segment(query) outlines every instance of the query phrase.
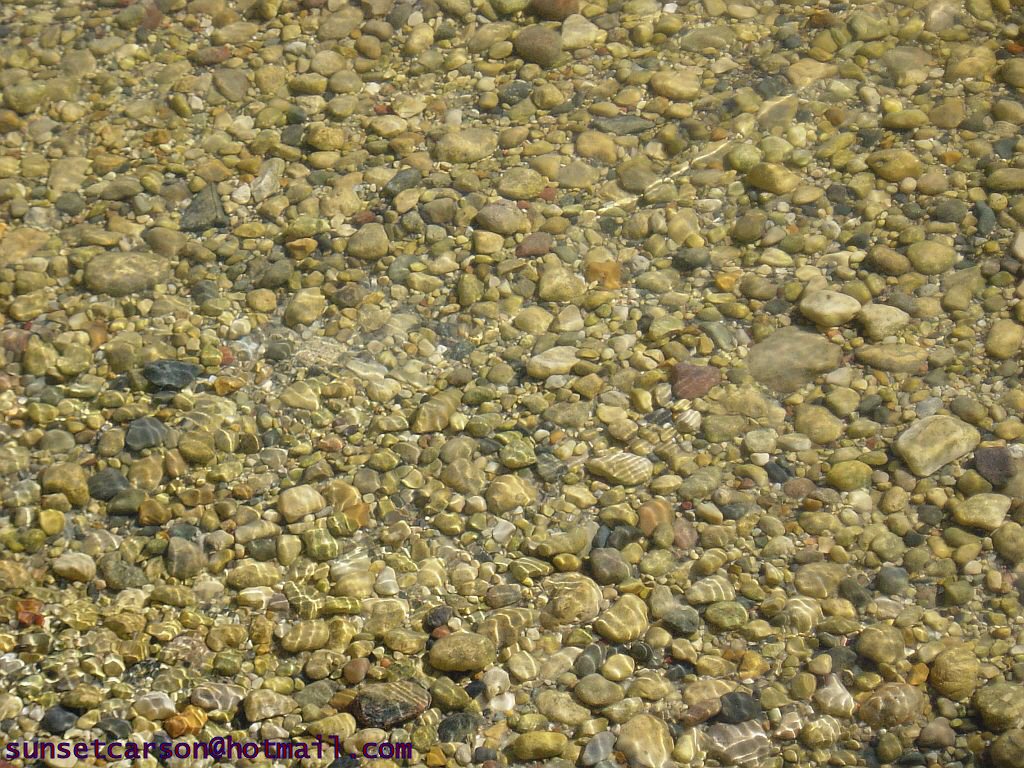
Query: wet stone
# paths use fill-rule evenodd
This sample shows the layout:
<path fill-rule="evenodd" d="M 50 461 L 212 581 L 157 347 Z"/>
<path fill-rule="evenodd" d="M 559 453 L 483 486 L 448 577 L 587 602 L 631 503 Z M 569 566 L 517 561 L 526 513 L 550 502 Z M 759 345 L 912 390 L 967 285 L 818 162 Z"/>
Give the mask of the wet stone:
<path fill-rule="evenodd" d="M 229 223 L 219 196 L 213 186 L 209 185 L 194 196 L 192 200 L 182 214 L 180 224 L 181 230 L 189 232 L 201 232 L 209 229 L 226 227 Z"/>
<path fill-rule="evenodd" d="M 749 694 L 740 692 L 732 692 L 721 696 L 721 708 L 718 716 L 726 723 L 740 723 L 760 716 L 761 707 L 757 700 Z"/>
<path fill-rule="evenodd" d="M 444 637 L 435 642 L 429 653 L 430 664 L 441 671 L 450 672 L 462 672 L 482 670 L 494 662 L 496 655 L 496 650 L 492 642 L 481 635 L 469 632 L 459 632 Z"/>
<path fill-rule="evenodd" d="M 160 446 L 163 442 L 167 434 L 167 428 L 160 420 L 153 417 L 142 417 L 133 421 L 128 427 L 125 437 L 125 444 L 128 449 L 136 452 Z"/>
<path fill-rule="evenodd" d="M 672 387 L 673 395 L 678 398 L 693 399 L 704 396 L 721 381 L 721 373 L 717 368 L 679 363 L 672 368 Z"/>
<path fill-rule="evenodd" d="M 44 714 L 40 722 L 40 726 L 51 734 L 57 735 L 61 735 L 73 727 L 79 718 L 77 714 L 61 707 L 51 707 Z"/>
<path fill-rule="evenodd" d="M 98 472 L 90 477 L 88 481 L 89 496 L 102 501 L 110 501 L 120 492 L 128 488 L 130 484 L 127 478 L 118 470 L 111 468 L 107 468 Z"/>
<path fill-rule="evenodd" d="M 468 743 L 482 726 L 484 722 L 482 718 L 469 712 L 458 712 L 447 716 L 437 725 L 438 740 L 444 743 Z"/>
<path fill-rule="evenodd" d="M 430 705 L 430 694 L 422 687 L 412 682 L 402 681 L 401 682 L 383 683 L 367 685 L 358 692 L 352 704 L 352 712 L 361 726 L 371 728 L 380 728 L 387 729 L 410 720 L 421 714 Z"/>
<path fill-rule="evenodd" d="M 146 364 L 143 368 L 143 376 L 158 390 L 164 390 L 179 391 L 191 386 L 201 372 L 200 368 L 194 364 L 171 360 L 159 360 Z"/>

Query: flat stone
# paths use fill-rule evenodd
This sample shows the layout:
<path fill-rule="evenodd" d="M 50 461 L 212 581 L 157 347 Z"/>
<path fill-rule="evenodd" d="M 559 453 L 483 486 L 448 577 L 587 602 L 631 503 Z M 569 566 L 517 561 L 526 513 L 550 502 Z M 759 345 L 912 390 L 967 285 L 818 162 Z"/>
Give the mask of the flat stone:
<path fill-rule="evenodd" d="M 224 211 L 219 195 L 213 185 L 208 185 L 195 195 L 190 203 L 182 214 L 179 226 L 183 231 L 200 232 L 210 229 L 227 227 L 230 222 Z"/>
<path fill-rule="evenodd" d="M 672 393 L 675 397 L 692 400 L 704 396 L 714 387 L 721 382 L 722 376 L 720 369 L 710 366 L 701 366 L 684 363 L 677 363 L 671 370 Z"/>
<path fill-rule="evenodd" d="M 690 101 L 699 95 L 701 88 L 701 78 L 699 70 L 693 69 L 661 70 L 652 76 L 650 82 L 651 89 L 655 94 L 676 102 L 683 101 Z"/>
<path fill-rule="evenodd" d="M 794 190 L 800 184 L 800 177 L 794 173 L 779 165 L 765 162 L 761 162 L 753 166 L 747 173 L 746 181 L 757 189 L 776 194 L 786 194 Z"/>
<path fill-rule="evenodd" d="M 57 575 L 70 581 L 87 582 L 94 578 L 97 569 L 94 559 L 85 553 L 63 553 L 53 561 L 52 568 Z"/>
<path fill-rule="evenodd" d="M 955 417 L 942 415 L 932 415 L 916 421 L 898 437 L 894 444 L 894 448 L 913 473 L 921 477 L 932 475 L 942 467 L 970 453 L 980 442 L 981 437 L 977 429 Z"/>
<path fill-rule="evenodd" d="M 751 374 L 761 384 L 777 392 L 788 393 L 795 391 L 821 374 L 834 370 L 840 365 L 842 354 L 841 349 L 821 336 L 808 333 L 792 326 L 788 326 L 775 332 L 751 348 L 747 361 Z"/>
<path fill-rule="evenodd" d="M 907 250 L 907 255 L 915 271 L 925 275 L 937 275 L 949 271 L 953 266 L 956 260 L 956 253 L 951 246 L 933 240 L 925 240 L 911 245 Z"/>
<path fill-rule="evenodd" d="M 434 154 L 437 160 L 452 163 L 473 163 L 492 155 L 497 148 L 497 136 L 493 131 L 483 128 L 469 128 L 461 130 L 448 132 L 434 145 Z"/>
<path fill-rule="evenodd" d="M 900 342 L 888 343 L 865 345 L 856 349 L 854 354 L 857 360 L 863 364 L 880 370 L 903 373 L 913 373 L 920 372 L 927 362 L 929 351 L 916 345 Z"/>
<path fill-rule="evenodd" d="M 1024 191 L 1024 169 L 1016 168 L 1001 168 L 991 172 L 987 178 L 985 186 L 991 191 L 1000 192 L 1019 192 Z"/>
<path fill-rule="evenodd" d="M 1002 525 L 1011 506 L 1011 499 L 1000 494 L 990 493 L 981 493 L 970 497 L 954 506 L 953 517 L 959 524 L 991 532 L 996 530 Z"/>
<path fill-rule="evenodd" d="M 180 391 L 191 386 L 201 372 L 200 368 L 194 364 L 173 360 L 159 360 L 146 364 L 143 368 L 143 375 L 157 390 L 170 391 Z"/>
<path fill-rule="evenodd" d="M 150 290 L 157 284 L 166 278 L 168 268 L 166 262 L 154 255 L 135 252 L 108 252 L 94 256 L 86 265 L 84 272 L 85 287 L 93 293 L 121 297 Z"/>
<path fill-rule="evenodd" d="M 844 324 L 856 316 L 861 308 L 861 303 L 851 296 L 831 290 L 820 290 L 809 293 L 802 298 L 800 304 L 800 310 L 803 315 L 816 324 L 823 327 L 836 327 Z"/>
<path fill-rule="evenodd" d="M 920 176 L 923 170 L 920 162 L 910 151 L 899 149 L 884 149 L 871 153 L 867 158 L 867 163 L 870 169 L 879 177 L 887 181 L 898 182 L 906 178 L 916 178 Z"/>
<path fill-rule="evenodd" d="M 546 378 L 553 375 L 566 374 L 570 372 L 577 362 L 577 351 L 575 347 L 559 346 L 549 349 L 530 358 L 527 364 L 527 372 L 529 376 L 536 378 Z"/>
<path fill-rule="evenodd" d="M 386 683 L 370 684 L 359 690 L 351 706 L 351 711 L 360 725 L 367 728 L 378 728 L 387 729 L 413 719 L 419 715 L 429 706 L 431 698 L 429 692 L 421 686 L 410 681 L 399 681 Z"/>

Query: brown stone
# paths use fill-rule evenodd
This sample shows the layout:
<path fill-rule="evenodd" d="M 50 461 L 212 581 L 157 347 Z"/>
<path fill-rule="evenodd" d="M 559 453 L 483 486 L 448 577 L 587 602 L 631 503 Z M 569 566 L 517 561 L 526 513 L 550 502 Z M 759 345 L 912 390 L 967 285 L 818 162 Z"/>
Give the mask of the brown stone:
<path fill-rule="evenodd" d="M 719 369 L 708 366 L 701 366 L 684 363 L 678 363 L 673 367 L 671 375 L 672 390 L 675 397 L 683 399 L 695 399 L 706 394 L 721 381 L 721 373 Z"/>

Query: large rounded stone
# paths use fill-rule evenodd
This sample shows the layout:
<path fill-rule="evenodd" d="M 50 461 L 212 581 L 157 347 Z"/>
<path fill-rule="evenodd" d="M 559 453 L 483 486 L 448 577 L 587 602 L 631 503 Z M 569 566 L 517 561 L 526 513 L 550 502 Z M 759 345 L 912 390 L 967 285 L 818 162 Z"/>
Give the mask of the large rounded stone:
<path fill-rule="evenodd" d="M 964 645 L 942 651 L 936 656 L 931 665 L 928 682 L 937 692 L 955 701 L 962 701 L 971 697 L 977 687 L 980 663 L 974 652 Z"/>
<path fill-rule="evenodd" d="M 468 128 L 458 131 L 450 131 L 437 141 L 434 148 L 434 155 L 438 161 L 460 164 L 477 162 L 493 154 L 497 147 L 497 136 L 493 131 L 483 128 Z"/>
<path fill-rule="evenodd" d="M 1000 732 L 1024 726 L 1024 684 L 995 681 L 978 690 L 974 696 L 973 703 L 984 726 L 993 731 Z"/>
<path fill-rule="evenodd" d="M 364 225 L 350 237 L 346 247 L 346 252 L 352 257 L 367 261 L 375 261 L 387 255 L 390 243 L 388 236 L 383 226 L 378 223 L 370 223 Z"/>
<path fill-rule="evenodd" d="M 884 624 L 875 624 L 868 627 L 861 633 L 856 646 L 859 655 L 877 663 L 891 664 L 903 658 L 905 654 L 905 645 L 902 634 L 898 628 Z"/>
<path fill-rule="evenodd" d="M 613 643 L 624 643 L 633 641 L 641 637 L 648 627 L 648 612 L 646 604 L 637 596 L 630 594 L 625 594 L 620 597 L 611 608 L 604 612 L 594 623 L 594 629 L 600 636 Z"/>
<path fill-rule="evenodd" d="M 367 685 L 359 691 L 351 706 L 352 713 L 361 726 L 368 728 L 378 728 L 387 729 L 415 718 L 425 710 L 430 703 L 430 694 L 421 686 L 410 681 L 393 682 Z"/>
<path fill-rule="evenodd" d="M 674 743 L 668 725 L 660 718 L 647 714 L 640 714 L 634 716 L 620 727 L 619 734 L 615 744 L 615 749 L 624 755 L 630 768 L 663 768 L 670 764 Z"/>
<path fill-rule="evenodd" d="M 511 750 L 514 757 L 521 761 L 543 760 L 558 757 L 565 749 L 568 743 L 567 737 L 563 734 L 552 731 L 535 731 L 518 735 L 512 745 Z"/>
<path fill-rule="evenodd" d="M 883 149 L 870 154 L 867 159 L 867 164 L 877 176 L 887 181 L 898 182 L 906 178 L 918 178 L 922 172 L 921 162 L 911 152 L 901 149 Z"/>
<path fill-rule="evenodd" d="M 526 61 L 547 68 L 553 66 L 562 53 L 562 39 L 558 32 L 548 27 L 541 25 L 533 25 L 525 28 L 517 35 L 514 41 L 514 47 L 517 54 Z"/>
<path fill-rule="evenodd" d="M 450 672 L 466 672 L 479 671 L 494 663 L 496 656 L 495 646 L 487 637 L 471 632 L 457 632 L 437 640 L 430 651 L 429 658 L 430 664 L 441 671 Z"/>
<path fill-rule="evenodd" d="M 801 299 L 800 310 L 802 314 L 817 325 L 824 327 L 834 327 L 842 325 L 850 320 L 860 311 L 861 303 L 851 296 L 831 290 L 820 290 L 809 293 Z"/>
<path fill-rule="evenodd" d="M 302 485 L 285 490 L 280 495 L 277 502 L 277 510 L 287 523 L 294 523 L 309 514 L 314 514 L 326 507 L 326 501 L 316 489 L 308 485 Z"/>

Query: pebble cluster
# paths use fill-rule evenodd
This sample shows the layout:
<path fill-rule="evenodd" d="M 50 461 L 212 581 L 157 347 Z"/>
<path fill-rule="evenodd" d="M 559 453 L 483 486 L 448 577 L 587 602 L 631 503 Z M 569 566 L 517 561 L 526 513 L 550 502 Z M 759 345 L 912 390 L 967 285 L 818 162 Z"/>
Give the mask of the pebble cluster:
<path fill-rule="evenodd" d="M 792 0 L 25 0 L 0 4 L 0 740 L 271 740 L 413 743 L 413 766 L 687 767 L 910 766 L 1024 768 L 1024 390 L 1020 382 L 1024 319 L 1024 6 L 1014 0 L 917 0 L 801 3 Z"/>

